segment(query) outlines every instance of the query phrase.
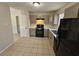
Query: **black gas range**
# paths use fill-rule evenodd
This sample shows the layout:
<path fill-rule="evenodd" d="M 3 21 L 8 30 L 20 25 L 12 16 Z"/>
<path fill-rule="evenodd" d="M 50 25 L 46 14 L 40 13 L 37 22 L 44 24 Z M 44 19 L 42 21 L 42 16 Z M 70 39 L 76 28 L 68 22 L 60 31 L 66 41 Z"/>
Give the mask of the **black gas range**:
<path fill-rule="evenodd" d="M 44 25 L 40 24 L 38 24 L 36 28 L 36 37 L 44 37 Z"/>

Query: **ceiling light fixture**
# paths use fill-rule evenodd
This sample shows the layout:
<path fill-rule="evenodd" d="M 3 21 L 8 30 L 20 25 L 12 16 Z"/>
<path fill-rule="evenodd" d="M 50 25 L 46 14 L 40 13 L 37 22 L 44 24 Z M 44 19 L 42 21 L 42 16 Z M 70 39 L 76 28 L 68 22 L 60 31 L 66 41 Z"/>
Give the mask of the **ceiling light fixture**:
<path fill-rule="evenodd" d="M 34 7 L 35 6 L 39 6 L 41 4 L 38 2 L 33 2 Z"/>

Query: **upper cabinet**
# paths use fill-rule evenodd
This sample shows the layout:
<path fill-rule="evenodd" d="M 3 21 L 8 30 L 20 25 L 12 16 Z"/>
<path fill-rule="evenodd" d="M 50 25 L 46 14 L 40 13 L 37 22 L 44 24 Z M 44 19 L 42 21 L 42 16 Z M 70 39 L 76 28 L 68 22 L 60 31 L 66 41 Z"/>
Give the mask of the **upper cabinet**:
<path fill-rule="evenodd" d="M 30 24 L 36 24 L 36 18 L 44 18 L 44 24 L 46 24 L 53 25 L 54 21 L 53 20 L 53 15 L 49 13 L 39 13 L 33 14 L 35 13 L 31 14 L 30 15 Z"/>
<path fill-rule="evenodd" d="M 49 17 L 49 24 L 52 25 L 54 24 L 54 17 L 55 16 L 51 15 Z"/>
<path fill-rule="evenodd" d="M 77 13 L 79 13 L 78 8 L 79 10 L 79 3 L 78 3 L 74 5 L 73 5 L 70 7 L 66 9 L 65 10 L 65 18 L 77 18 L 79 14 Z"/>

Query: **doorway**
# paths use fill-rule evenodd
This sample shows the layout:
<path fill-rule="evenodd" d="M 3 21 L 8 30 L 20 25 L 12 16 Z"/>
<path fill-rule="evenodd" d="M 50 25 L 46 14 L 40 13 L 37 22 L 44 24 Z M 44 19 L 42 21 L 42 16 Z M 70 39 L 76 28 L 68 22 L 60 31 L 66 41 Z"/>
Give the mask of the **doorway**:
<path fill-rule="evenodd" d="M 17 29 L 17 33 L 20 37 L 20 27 L 19 24 L 20 26 L 19 21 L 19 16 L 16 16 L 16 23 Z"/>

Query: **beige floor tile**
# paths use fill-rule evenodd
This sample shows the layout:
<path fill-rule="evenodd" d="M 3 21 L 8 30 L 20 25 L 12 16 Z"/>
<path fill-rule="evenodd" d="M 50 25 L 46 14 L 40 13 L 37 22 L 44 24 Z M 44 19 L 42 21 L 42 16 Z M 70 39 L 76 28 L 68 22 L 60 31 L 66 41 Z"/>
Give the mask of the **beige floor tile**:
<path fill-rule="evenodd" d="M 55 54 L 53 50 L 54 49 L 49 49 L 49 55 L 51 56 L 55 56 Z"/>
<path fill-rule="evenodd" d="M 49 50 L 47 49 L 37 49 L 38 52 L 37 53 L 38 56 L 49 56 Z"/>
<path fill-rule="evenodd" d="M 32 48 L 26 48 L 25 50 L 24 48 L 23 55 L 24 56 L 29 56 L 36 55 L 36 53 L 34 49 Z"/>
<path fill-rule="evenodd" d="M 18 39 L 15 44 L 14 44 L 10 47 L 7 49 L 2 53 L 0 55 L 5 56 L 49 56 L 50 54 L 50 56 L 54 55 L 53 49 L 52 48 L 50 44 L 50 40 L 49 42 L 48 38 L 44 38 L 32 37 L 27 38 L 25 37 L 22 38 L 18 37 Z"/>
<path fill-rule="evenodd" d="M 30 53 L 26 53 L 22 55 L 25 56 L 36 56 L 36 54 L 32 53 L 34 54 Z"/>
<path fill-rule="evenodd" d="M 37 48 L 33 48 L 32 50 L 32 54 L 36 55 L 38 51 L 37 52 Z"/>

